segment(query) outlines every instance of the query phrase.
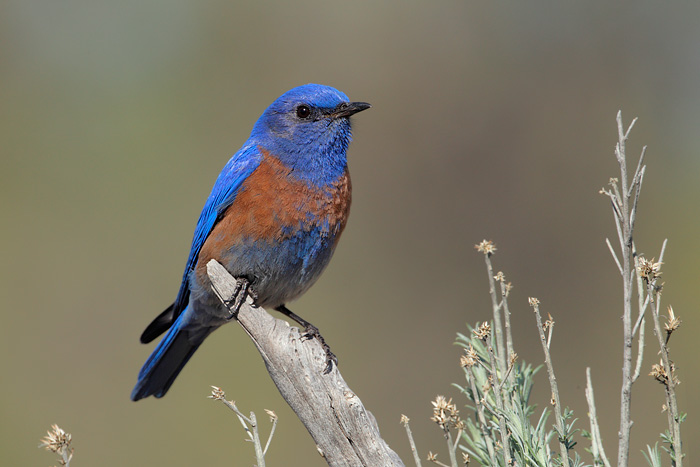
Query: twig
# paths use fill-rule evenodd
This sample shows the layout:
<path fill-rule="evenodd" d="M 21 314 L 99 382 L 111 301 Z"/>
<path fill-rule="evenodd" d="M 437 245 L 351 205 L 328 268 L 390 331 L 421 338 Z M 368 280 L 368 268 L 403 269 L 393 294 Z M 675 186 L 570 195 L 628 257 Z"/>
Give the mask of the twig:
<path fill-rule="evenodd" d="M 644 292 L 640 293 L 640 299 L 645 301 L 640 303 L 640 311 L 638 315 L 637 319 L 633 328 L 633 335 L 636 335 L 642 326 L 642 322 L 644 321 L 645 317 L 645 313 L 649 303 L 649 297 L 644 298 L 645 296 Z M 643 291 L 644 287 L 640 285 L 640 290 Z M 637 264 L 635 260 L 635 269 Z"/>
<path fill-rule="evenodd" d="M 568 455 L 568 450 L 563 438 L 566 434 L 565 426 L 563 422 L 561 406 L 558 388 L 549 349 L 544 331 L 542 319 L 539 309 L 539 302 L 538 298 L 530 297 L 529 302 L 535 312 L 538 330 L 543 349 L 545 356 L 545 364 L 547 368 L 550 385 L 552 393 L 552 400 L 554 407 L 557 430 L 559 435 L 558 438 L 560 448 L 562 465 L 566 466 L 570 466 L 570 461 Z"/>
<path fill-rule="evenodd" d="M 431 452 L 429 452 L 427 459 L 429 461 L 441 467 L 452 467 L 437 460 L 437 454 L 435 454 Z"/>
<path fill-rule="evenodd" d="M 652 369 L 651 375 L 664 385 L 669 428 L 671 435 L 672 466 L 677 467 L 682 467 L 683 460 L 680 425 L 681 421 L 675 389 L 679 382 L 675 374 L 675 367 L 669 356 L 668 341 L 672 332 L 680 326 L 680 320 L 676 320 L 673 310 L 669 306 L 669 321 L 666 327 L 668 336 L 664 339 L 660 321 L 660 307 L 661 297 L 660 288 L 655 284 L 661 273 L 654 266 L 660 267 L 660 262 L 652 265 L 651 274 L 647 269 L 646 274 L 640 273 L 645 279 L 647 286 L 647 293 L 653 299 L 652 313 L 654 332 L 657 338 L 660 349 L 661 365 L 655 365 Z M 662 254 L 664 253 L 667 241 L 663 241 Z"/>
<path fill-rule="evenodd" d="M 646 170 L 645 166 L 638 168 L 639 172 L 633 177 L 633 181 L 629 189 L 630 191 L 634 190 L 634 198 L 632 208 L 630 212 L 630 232 L 634 229 L 638 201 L 641 190 L 644 175 Z M 644 146 L 640 158 L 640 163 L 643 161 L 644 157 L 647 148 L 648 147 Z M 628 197 L 630 194 L 628 191 Z"/>
<path fill-rule="evenodd" d="M 621 274 L 623 274 L 623 269 L 612 246 L 608 238 L 606 238 L 606 243 L 615 262 L 617 266 L 620 273 Z"/>
<path fill-rule="evenodd" d="M 410 445 L 416 467 L 422 467 L 420 457 L 418 453 L 412 433 L 409 424 L 409 418 L 405 415 L 401 415 L 401 424 L 403 424 L 405 428 Z"/>
<path fill-rule="evenodd" d="M 498 465 L 496 460 L 495 451 L 490 434 L 487 432 L 488 426 L 484 411 L 484 405 L 481 400 L 479 392 L 476 386 L 476 379 L 472 367 L 467 367 L 468 381 L 470 385 L 477 410 L 477 415 L 479 419 L 479 427 L 482 437 L 486 444 L 489 457 L 492 466 Z"/>
<path fill-rule="evenodd" d="M 461 428 L 459 428 L 453 444 L 452 449 L 455 453 L 456 452 L 459 446 L 460 441 L 463 433 L 465 431 Z"/>
<path fill-rule="evenodd" d="M 499 379 L 497 368 L 497 362 L 492 343 L 492 335 L 488 334 L 484 339 L 490 359 L 491 369 L 491 376 L 493 380 L 493 393 L 498 411 L 497 414 L 503 447 L 504 458 L 506 467 L 512 465 L 510 438 L 509 430 L 507 430 L 504 409 L 503 395 L 500 389 L 507 376 L 505 370 L 502 370 L 503 380 Z"/>
<path fill-rule="evenodd" d="M 513 353 L 512 353 L 509 360 L 509 365 L 505 375 L 498 385 L 497 388 L 498 392 L 502 391 L 504 385 L 512 373 L 516 359 L 517 359 L 517 354 Z"/>
<path fill-rule="evenodd" d="M 645 328 L 646 320 L 642 314 L 641 326 L 639 327 L 638 340 L 638 349 L 637 358 L 633 375 L 632 376 L 632 382 L 636 382 L 640 375 L 643 359 L 643 350 L 645 343 Z"/>
<path fill-rule="evenodd" d="M 504 340 L 503 329 L 496 289 L 492 264 L 490 259 L 490 255 L 484 255 L 488 273 L 489 281 L 489 289 L 492 302 L 494 323 L 494 330 L 496 338 L 497 348 L 497 356 L 499 363 L 498 368 L 506 368 L 506 360 Z"/>
<path fill-rule="evenodd" d="M 664 341 L 661 331 L 659 319 L 659 310 L 660 300 L 657 300 L 653 315 L 654 327 L 660 345 L 661 363 L 664 371 L 655 376 L 664 386 L 665 390 L 666 407 L 668 416 L 669 429 L 671 433 L 672 442 L 671 451 L 673 452 L 672 459 L 672 466 L 677 467 L 682 467 L 683 460 L 680 425 L 681 421 L 675 392 L 675 388 L 678 383 L 675 373 L 675 367 L 669 357 L 668 347 Z M 658 371 L 653 369 L 652 374 Z"/>
<path fill-rule="evenodd" d="M 459 440 L 459 435 L 455 443 L 452 439 L 451 431 L 450 433 L 449 429 L 446 434 L 446 439 L 450 461 L 452 467 L 457 467 L 456 450 Z"/>
<path fill-rule="evenodd" d="M 234 401 L 226 400 L 224 391 L 220 388 L 212 385 L 212 393 L 209 398 L 220 401 L 227 407 L 235 413 L 249 438 L 253 443 L 258 467 L 265 467 L 264 453 L 267 449 L 267 445 L 264 451 L 261 446 L 257 422 L 254 412 L 250 412 L 250 417 L 246 417 L 237 407 Z M 272 436 L 272 432 L 268 441 L 268 446 Z"/>
<path fill-rule="evenodd" d="M 592 443 L 592 452 L 594 459 L 594 465 L 600 465 L 599 460 L 606 467 L 611 467 L 610 463 L 605 453 L 600 433 L 596 410 L 593 387 L 591 377 L 590 367 L 587 367 L 586 372 L 587 383 L 585 391 L 587 401 L 589 409 L 589 414 L 588 412 L 590 422 Z"/>
<path fill-rule="evenodd" d="M 515 354 L 512 334 L 512 329 L 510 321 L 510 313 L 507 300 L 511 287 L 511 283 L 505 283 L 505 277 L 500 273 L 502 278 L 500 281 L 502 299 L 501 306 L 503 310 L 506 333 L 506 347 L 507 355 L 509 359 Z M 503 380 L 509 379 L 509 382 L 512 383 L 512 363 L 509 363 L 508 374 Z"/>
<path fill-rule="evenodd" d="M 646 152 L 647 146 L 644 146 L 641 153 L 638 163 L 637 167 L 633 176 L 633 182 L 639 179 L 643 178 L 646 168 L 643 164 Z M 631 196 L 632 192 L 632 188 L 635 184 L 634 182 L 628 191 L 627 196 Z M 641 189 L 641 181 L 637 184 Z"/>
<path fill-rule="evenodd" d="M 632 336 L 638 335 L 638 345 L 637 358 L 633 375 L 632 376 L 632 383 L 636 382 L 640 375 L 643 359 L 643 350 L 645 343 L 645 332 L 646 324 L 645 313 L 651 297 L 645 294 L 645 289 L 644 289 L 641 276 L 637 273 L 637 284 L 638 298 L 639 314 L 632 331 Z M 637 271 L 639 266 L 639 258 L 636 251 L 636 245 L 633 245 L 634 270 Z"/>
<path fill-rule="evenodd" d="M 551 317 L 551 315 L 549 315 L 549 319 L 545 323 L 545 325 L 547 329 L 547 339 L 546 343 L 547 349 L 551 349 L 551 340 L 553 332 L 553 327 L 554 323 Z"/>
<path fill-rule="evenodd" d="M 499 303 L 496 290 L 493 269 L 490 257 L 496 250 L 495 245 L 490 241 L 485 240 L 475 247 L 480 251 L 483 252 L 487 269 L 487 273 L 489 282 L 489 290 L 492 304 L 493 312 L 494 329 L 496 337 L 497 351 L 497 357 L 500 364 L 498 367 L 503 369 L 507 368 L 504 341 L 503 330 L 499 307 Z"/>
<path fill-rule="evenodd" d="M 278 422 L 278 418 L 277 416 L 274 412 L 270 410 L 266 410 L 266 412 L 270 417 L 272 424 L 272 426 L 266 442 L 266 444 L 263 451 L 263 456 L 265 456 L 267 452 L 274 434 Z"/>

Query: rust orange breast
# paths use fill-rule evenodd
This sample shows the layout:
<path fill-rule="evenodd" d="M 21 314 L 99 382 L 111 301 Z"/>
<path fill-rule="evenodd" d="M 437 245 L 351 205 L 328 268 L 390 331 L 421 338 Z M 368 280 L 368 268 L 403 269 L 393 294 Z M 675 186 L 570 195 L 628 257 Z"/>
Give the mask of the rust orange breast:
<path fill-rule="evenodd" d="M 315 231 L 327 238 L 334 248 L 346 224 L 351 204 L 351 183 L 348 170 L 326 189 L 313 187 L 293 177 L 291 170 L 266 151 L 261 150 L 264 157 L 257 169 L 243 183 L 234 201 L 215 226 L 201 249 L 199 256 L 199 265 L 205 264 L 212 258 L 218 259 L 238 244 L 246 244 L 263 241 L 273 244 L 281 242 L 301 231 Z"/>

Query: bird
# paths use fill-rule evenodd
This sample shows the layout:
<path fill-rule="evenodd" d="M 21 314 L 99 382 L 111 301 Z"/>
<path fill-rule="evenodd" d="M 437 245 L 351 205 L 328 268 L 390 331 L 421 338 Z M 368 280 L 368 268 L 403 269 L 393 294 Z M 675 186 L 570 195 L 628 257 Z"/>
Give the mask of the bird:
<path fill-rule="evenodd" d="M 305 84 L 285 92 L 266 109 L 254 125 L 249 138 L 224 166 L 207 198 L 196 225 L 180 288 L 174 302 L 150 323 L 139 338 L 142 343 L 149 343 L 166 332 L 141 369 L 130 399 L 135 401 L 151 396 L 159 398 L 165 395 L 185 365 L 206 338 L 219 327 L 236 319 L 239 308 L 248 295 L 252 296 L 254 305 L 279 311 L 304 327 L 306 339 L 318 338 L 326 352 L 326 366 L 323 373 L 328 373 L 337 360 L 316 327 L 287 308 L 287 303 L 299 297 L 315 283 L 329 262 L 347 222 L 351 201 L 351 184 L 347 160 L 347 150 L 352 138 L 350 117 L 372 106 L 365 102 L 351 102 L 345 94 L 332 87 L 318 84 Z M 236 280 L 236 296 L 232 307 L 223 304 L 213 292 L 205 265 L 213 259 L 221 263 Z"/>

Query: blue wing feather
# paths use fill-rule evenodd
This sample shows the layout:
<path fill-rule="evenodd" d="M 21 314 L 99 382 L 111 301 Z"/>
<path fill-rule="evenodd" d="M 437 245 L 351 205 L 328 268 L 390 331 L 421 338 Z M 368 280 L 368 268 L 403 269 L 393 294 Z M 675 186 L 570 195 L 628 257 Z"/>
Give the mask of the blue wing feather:
<path fill-rule="evenodd" d="M 199 253 L 207 238 L 225 210 L 233 203 L 243 183 L 247 178 L 260 164 L 262 157 L 255 145 L 249 142 L 240 149 L 228 162 L 218 177 L 212 190 L 206 201 L 196 226 L 190 252 L 183 275 L 181 286 L 174 304 L 173 313 L 173 322 L 186 307 L 189 299 L 189 275 L 196 265 Z"/>

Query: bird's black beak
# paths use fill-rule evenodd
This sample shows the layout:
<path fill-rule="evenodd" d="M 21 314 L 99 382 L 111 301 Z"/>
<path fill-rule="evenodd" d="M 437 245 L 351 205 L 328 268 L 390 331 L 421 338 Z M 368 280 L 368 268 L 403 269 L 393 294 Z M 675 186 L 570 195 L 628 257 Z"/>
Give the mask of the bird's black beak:
<path fill-rule="evenodd" d="M 371 107 L 370 103 L 362 102 L 352 102 L 348 103 L 342 103 L 337 106 L 330 114 L 332 118 L 336 118 L 349 117 L 357 113 L 367 109 Z"/>

